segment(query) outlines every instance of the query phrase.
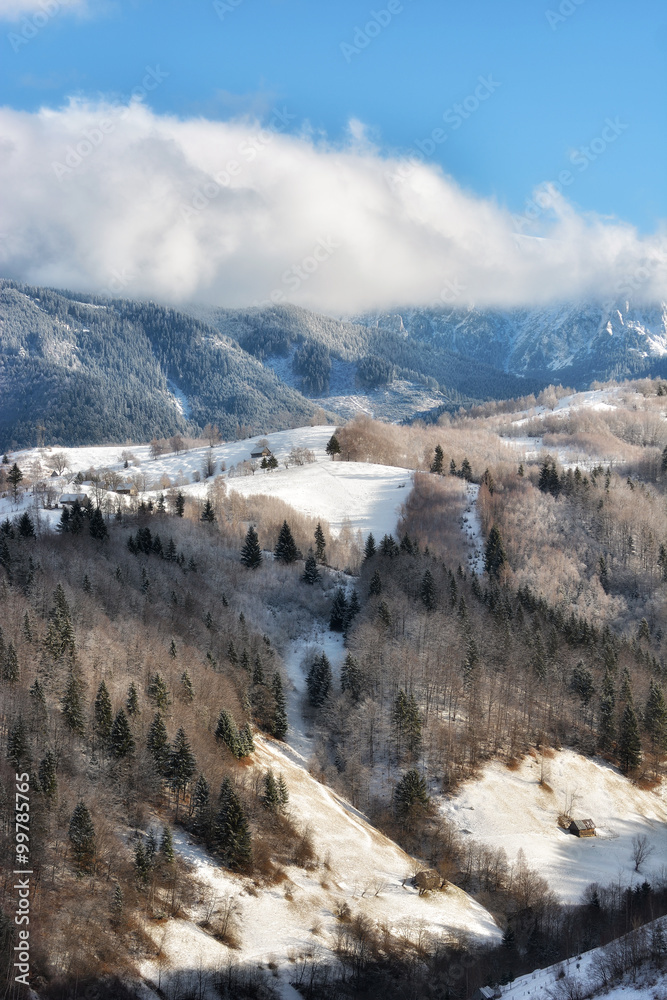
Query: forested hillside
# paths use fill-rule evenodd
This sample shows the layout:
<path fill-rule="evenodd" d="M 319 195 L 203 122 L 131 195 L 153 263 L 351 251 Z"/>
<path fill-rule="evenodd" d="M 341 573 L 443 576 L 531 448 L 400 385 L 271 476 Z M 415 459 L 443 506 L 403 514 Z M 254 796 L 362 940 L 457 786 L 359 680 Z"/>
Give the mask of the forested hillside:
<path fill-rule="evenodd" d="M 315 406 L 216 330 L 184 314 L 153 304 L 85 297 L 3 281 L 0 285 L 0 449 L 30 446 L 46 441 L 53 444 L 70 445 L 148 440 L 186 432 L 196 433 L 208 423 L 215 423 L 227 438 L 303 424 L 315 413 Z M 186 406 L 174 395 L 174 390 L 186 397 Z"/>

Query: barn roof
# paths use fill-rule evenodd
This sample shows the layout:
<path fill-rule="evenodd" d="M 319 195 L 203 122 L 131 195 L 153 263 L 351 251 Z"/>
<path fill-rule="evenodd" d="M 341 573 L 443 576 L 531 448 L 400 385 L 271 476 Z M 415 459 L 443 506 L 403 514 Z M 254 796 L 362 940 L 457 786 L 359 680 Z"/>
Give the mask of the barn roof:
<path fill-rule="evenodd" d="M 592 819 L 582 819 L 580 820 L 573 820 L 571 826 L 573 826 L 578 830 L 595 830 L 595 824 Z"/>

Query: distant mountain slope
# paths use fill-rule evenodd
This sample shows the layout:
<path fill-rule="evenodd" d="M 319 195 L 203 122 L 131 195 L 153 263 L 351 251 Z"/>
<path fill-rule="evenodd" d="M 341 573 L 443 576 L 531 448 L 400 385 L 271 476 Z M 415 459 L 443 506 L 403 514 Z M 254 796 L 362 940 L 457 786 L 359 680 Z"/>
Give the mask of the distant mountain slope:
<path fill-rule="evenodd" d="M 508 310 L 450 309 L 406 309 L 391 313 L 369 314 L 356 320 L 379 332 L 419 342 L 426 348 L 451 351 L 469 359 L 477 359 L 510 373 L 585 387 L 593 380 L 653 373 L 663 375 L 667 370 L 667 303 L 639 307 L 627 302 L 564 304 L 545 308 Z"/>
<path fill-rule="evenodd" d="M 28 446 L 43 440 L 53 444 L 75 445 L 143 440 L 201 428 L 208 422 L 216 422 L 225 437 L 234 437 L 240 424 L 245 434 L 281 429 L 306 423 L 317 407 L 227 337 L 190 316 L 154 304 L 101 299 L 27 286 L 4 280 L 0 282 L 0 449 Z"/>
<path fill-rule="evenodd" d="M 469 358 L 443 344 L 412 336 L 404 328 L 393 329 L 390 324 L 352 323 L 316 314 L 291 304 L 261 309 L 231 310 L 191 306 L 189 311 L 214 326 L 271 367 L 276 366 L 285 380 L 291 377 L 291 383 L 312 396 L 341 396 L 340 387 L 334 383 L 344 375 L 335 361 L 353 362 L 352 380 L 354 387 L 346 386 L 347 393 L 369 390 L 396 379 L 423 385 L 425 389 L 440 392 L 442 401 L 456 404 L 491 398 L 511 398 L 539 389 L 546 383 L 542 380 L 505 371 L 482 357 Z M 324 351 L 305 351 L 300 359 L 297 350 L 305 345 L 320 345 Z M 309 382 L 325 386 L 324 390 L 309 391 Z M 277 359 L 288 359 L 290 364 L 276 363 Z"/>

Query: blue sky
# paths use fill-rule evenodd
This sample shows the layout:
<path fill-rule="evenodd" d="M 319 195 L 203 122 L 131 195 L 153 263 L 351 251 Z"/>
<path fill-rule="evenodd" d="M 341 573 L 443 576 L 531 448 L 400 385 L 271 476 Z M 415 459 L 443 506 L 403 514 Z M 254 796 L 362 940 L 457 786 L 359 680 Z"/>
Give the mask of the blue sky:
<path fill-rule="evenodd" d="M 626 0 L 566 0 L 560 4 L 546 0 L 415 0 L 393 1 L 393 15 L 364 48 L 354 52 L 355 32 L 388 6 L 352 0 L 245 0 L 219 3 L 178 0 L 120 0 L 103 4 L 90 0 L 87 17 L 63 11 L 50 18 L 27 44 L 11 45 L 10 35 L 25 29 L 25 20 L 5 21 L 0 80 L 2 104 L 32 112 L 43 105 L 58 107 L 72 93 L 89 97 L 125 95 L 141 82 L 146 66 L 158 65 L 169 77 L 146 98 L 153 111 L 224 120 L 244 112 L 267 114 L 275 103 L 290 110 L 295 131 L 307 124 L 334 142 L 345 139 L 350 118 L 362 120 L 382 150 L 406 152 L 443 125 L 443 114 L 475 93 L 480 75 L 500 84 L 456 129 L 445 123 L 445 139 L 436 145 L 431 158 L 466 188 L 520 212 L 535 186 L 569 168 L 572 151 L 599 140 L 585 170 L 579 169 L 566 194 L 581 210 L 619 217 L 650 233 L 667 214 L 667 60 L 667 5 L 656 0 L 629 5 Z M 613 143 L 599 142 L 608 117 L 624 126 Z"/>

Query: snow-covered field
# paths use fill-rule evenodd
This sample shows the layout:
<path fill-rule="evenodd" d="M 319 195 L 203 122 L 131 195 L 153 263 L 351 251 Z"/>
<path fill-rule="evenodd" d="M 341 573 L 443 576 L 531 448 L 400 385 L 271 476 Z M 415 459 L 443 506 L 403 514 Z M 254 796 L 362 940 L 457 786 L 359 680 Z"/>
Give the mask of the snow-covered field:
<path fill-rule="evenodd" d="M 345 524 L 365 535 L 371 530 L 377 538 L 395 531 L 399 505 L 406 500 L 412 486 L 410 470 L 355 462 L 331 461 L 324 448 L 335 430 L 333 426 L 316 426 L 283 431 L 268 435 L 269 447 L 280 463 L 279 468 L 272 471 L 257 469 L 253 475 L 229 476 L 230 466 L 249 460 L 259 438 L 222 444 L 211 449 L 203 447 L 185 453 L 164 455 L 153 460 L 148 445 L 91 447 L 64 449 L 32 449 L 11 455 L 22 467 L 41 460 L 43 466 L 55 450 L 67 454 L 68 474 L 56 484 L 58 492 L 80 489 L 69 484 L 76 473 L 91 469 L 111 469 L 130 479 L 138 475 L 146 478 L 141 487 L 154 496 L 161 492 L 160 481 L 164 476 L 190 496 L 205 497 L 209 481 L 192 482 L 196 474 L 200 474 L 205 458 L 212 453 L 218 476 L 224 463 L 227 470 L 222 474 L 228 488 L 246 496 L 256 494 L 274 496 L 286 502 L 303 514 L 328 521 L 332 531 L 337 534 Z M 294 447 L 312 450 L 316 462 L 284 468 L 284 461 Z M 0 516 L 17 512 L 9 498 L 0 498 Z M 121 454 L 129 451 L 139 463 L 125 469 Z M 57 521 L 59 511 L 43 511 L 41 516 L 48 522 Z M 30 503 L 30 495 L 25 494 L 24 505 Z"/>
<path fill-rule="evenodd" d="M 449 938 L 461 934 L 490 941 L 499 939 L 500 932 L 489 913 L 457 887 L 420 896 L 415 888 L 403 882 L 416 871 L 412 858 L 370 825 L 352 806 L 314 778 L 273 741 L 257 739 L 256 765 L 262 772 L 269 768 L 284 775 L 290 794 L 290 808 L 310 832 L 319 862 L 311 869 L 288 867 L 284 882 L 257 890 L 249 880 L 233 876 L 218 866 L 182 833 L 175 834 L 175 848 L 195 866 L 195 874 L 220 903 L 231 895 L 238 906 L 238 948 L 231 951 L 197 924 L 197 911 L 190 920 L 178 919 L 147 928 L 168 961 L 145 961 L 141 972 L 152 982 L 169 979 L 169 970 L 225 968 L 229 957 L 239 965 L 272 965 L 287 980 L 297 958 L 313 954 L 324 960 L 332 957 L 341 923 L 337 911 L 346 903 L 352 915 L 362 914 L 378 927 L 386 924 L 395 936 Z M 203 900 L 199 907 L 199 919 L 203 914 Z"/>
<path fill-rule="evenodd" d="M 499 761 L 488 764 L 479 779 L 466 782 L 455 796 L 442 802 L 442 810 L 462 833 L 493 847 L 504 847 L 511 862 L 522 848 L 529 864 L 541 873 L 564 902 L 579 902 L 586 886 L 593 882 L 608 884 L 620 878 L 624 884 L 640 882 L 667 864 L 667 802 L 663 785 L 654 791 L 640 790 L 604 761 L 585 758 L 565 749 L 544 760 L 544 776 L 550 791 L 540 785 L 541 764 L 538 758 L 526 757 L 515 772 Z M 569 806 L 575 819 L 593 819 L 597 827 L 597 838 L 580 839 L 559 828 L 556 820 Z M 638 874 L 635 870 L 632 855 L 632 837 L 645 834 L 653 850 Z"/>

